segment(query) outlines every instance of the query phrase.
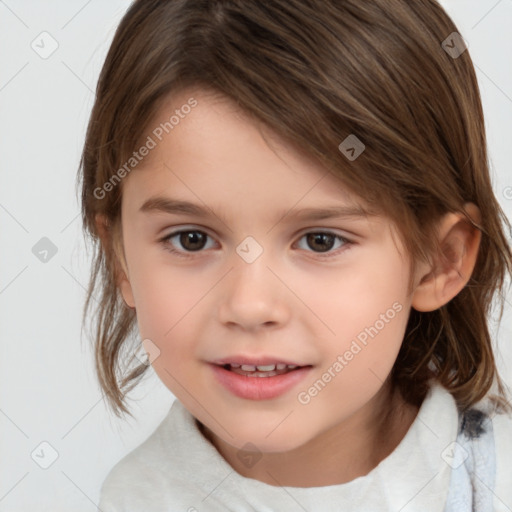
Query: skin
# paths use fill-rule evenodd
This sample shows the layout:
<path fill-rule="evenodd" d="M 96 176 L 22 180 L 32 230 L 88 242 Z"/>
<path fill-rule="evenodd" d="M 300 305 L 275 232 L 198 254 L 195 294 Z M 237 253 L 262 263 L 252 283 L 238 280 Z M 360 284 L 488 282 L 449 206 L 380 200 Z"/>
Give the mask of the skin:
<path fill-rule="evenodd" d="M 461 216 L 447 213 L 438 227 L 449 257 L 450 265 L 416 264 L 413 290 L 408 289 L 409 259 L 391 221 L 382 215 L 302 221 L 291 216 L 297 209 L 364 204 L 364 199 L 353 196 L 333 176 L 297 148 L 289 146 L 237 110 L 236 105 L 201 90 L 188 90 L 168 101 L 150 123 L 147 133 L 193 96 L 199 103 L 122 182 L 122 252 L 119 256 L 119 288 L 128 307 L 135 308 L 141 339 L 148 339 L 161 352 L 151 364 L 162 381 L 198 421 L 203 432 L 229 464 L 242 475 L 274 485 L 303 487 L 341 484 L 368 473 L 397 447 L 417 415 L 417 408 L 405 403 L 387 380 L 400 348 L 411 307 L 428 312 L 445 304 L 463 288 L 472 273 L 481 236 Z M 307 379 L 277 399 L 254 401 L 234 396 L 216 381 L 208 361 L 239 353 L 258 356 L 268 354 L 314 367 Z M 395 303 L 402 308 L 356 356 L 307 404 L 300 403 L 296 396 L 317 381 L 365 328 L 374 324 Z M 206 205 L 213 212 L 208 218 L 158 211 L 140 212 L 146 199 L 159 195 Z M 196 252 L 181 244 L 179 236 L 163 242 L 163 238 L 181 228 L 208 234 L 203 248 Z M 247 236 L 252 236 L 264 251 L 253 263 L 246 263 L 235 250 Z M 254 466 L 246 467 L 236 454 L 250 441 L 262 455 Z M 348 239 L 348 243 L 335 238 L 316 244 L 303 235 L 327 231 Z M 478 209 L 468 203 L 466 211 L 478 221 Z M 187 257 L 181 257 L 168 251 L 170 246 Z"/>

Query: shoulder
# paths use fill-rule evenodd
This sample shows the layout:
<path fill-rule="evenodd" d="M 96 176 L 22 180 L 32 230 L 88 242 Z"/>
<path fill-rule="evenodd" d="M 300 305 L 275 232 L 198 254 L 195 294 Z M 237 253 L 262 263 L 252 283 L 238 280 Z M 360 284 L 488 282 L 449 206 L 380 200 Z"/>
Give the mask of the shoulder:
<path fill-rule="evenodd" d="M 507 413 L 499 413 L 489 405 L 482 408 L 475 407 L 468 410 L 461 416 L 459 432 L 457 439 L 465 466 L 470 478 L 473 498 L 478 510 L 498 512 L 510 512 L 512 508 L 512 472 L 511 468 L 512 454 L 512 415 Z"/>
<path fill-rule="evenodd" d="M 496 457 L 496 475 L 494 507 L 495 512 L 509 512 L 512 508 L 512 414 L 501 413 L 492 415 L 491 419 L 494 436 L 494 440 Z"/>
<path fill-rule="evenodd" d="M 512 508 L 512 473 L 511 469 L 512 453 L 512 414 L 499 413 L 497 409 L 486 396 L 482 401 L 462 413 L 459 409 L 459 418 L 456 440 L 447 447 L 442 456 L 451 469 L 451 475 L 445 512 L 510 512 Z"/>
<path fill-rule="evenodd" d="M 126 512 L 130 510 L 136 510 L 138 506 L 142 511 L 147 504 L 147 498 L 151 495 L 151 491 L 158 488 L 163 484 L 161 472 L 155 469 L 153 465 L 146 463 L 144 459 L 145 448 L 144 443 L 122 459 L 110 470 L 101 487 L 99 508 L 104 512 Z"/>
<path fill-rule="evenodd" d="M 155 430 L 142 444 L 126 455 L 110 470 L 101 487 L 99 508 L 104 512 L 129 512 L 149 509 L 153 512 L 164 511 L 171 504 L 178 506 L 186 506 L 187 489 L 190 485 L 190 477 L 182 466 L 179 454 L 174 450 L 175 444 L 175 436 L 176 416 L 180 411 L 173 405 L 168 414 Z"/>
<path fill-rule="evenodd" d="M 158 428 L 146 441 L 122 458 L 110 471 L 104 481 L 101 488 L 99 508 L 104 512 L 125 512 L 145 509 L 149 504 L 151 496 L 160 495 L 164 489 L 170 489 L 174 486 L 172 480 L 175 475 L 167 473 L 164 469 L 164 465 L 159 465 L 157 456 L 155 452 L 155 447 L 158 443 Z"/>

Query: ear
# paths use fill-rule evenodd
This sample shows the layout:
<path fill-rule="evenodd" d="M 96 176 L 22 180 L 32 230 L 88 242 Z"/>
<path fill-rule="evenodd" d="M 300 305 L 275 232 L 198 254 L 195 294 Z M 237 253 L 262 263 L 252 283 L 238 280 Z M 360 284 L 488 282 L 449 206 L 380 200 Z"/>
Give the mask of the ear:
<path fill-rule="evenodd" d="M 481 238 L 481 231 L 470 223 L 462 213 L 448 213 L 441 220 L 438 227 L 438 234 L 442 255 L 436 258 L 433 268 L 429 265 L 423 264 L 418 267 L 417 284 L 412 296 L 412 307 L 418 311 L 434 311 L 447 303 L 459 293 L 467 284 L 475 266 L 479 250 Z M 479 225 L 481 221 L 480 211 L 474 203 L 465 203 L 464 209 L 473 222 Z"/>
<path fill-rule="evenodd" d="M 97 230 L 105 253 L 113 261 L 114 273 L 114 278 L 116 283 L 127 306 L 133 309 L 135 308 L 135 303 L 132 288 L 129 279 L 129 275 L 124 255 L 122 244 L 122 237 L 120 231 L 120 224 L 117 230 L 111 228 L 107 218 L 102 214 L 97 214 L 95 219 Z"/>

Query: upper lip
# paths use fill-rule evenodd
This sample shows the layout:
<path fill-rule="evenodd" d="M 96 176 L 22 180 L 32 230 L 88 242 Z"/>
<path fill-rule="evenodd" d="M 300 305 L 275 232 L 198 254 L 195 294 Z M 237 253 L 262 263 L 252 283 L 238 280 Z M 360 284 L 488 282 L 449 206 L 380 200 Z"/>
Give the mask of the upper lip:
<path fill-rule="evenodd" d="M 229 356 L 213 361 L 212 364 L 223 366 L 224 365 L 233 363 L 234 364 L 246 365 L 261 366 L 275 364 L 282 364 L 300 366 L 308 366 L 310 365 L 300 363 L 283 358 L 279 356 L 255 356 L 233 355 L 234 356 Z"/>

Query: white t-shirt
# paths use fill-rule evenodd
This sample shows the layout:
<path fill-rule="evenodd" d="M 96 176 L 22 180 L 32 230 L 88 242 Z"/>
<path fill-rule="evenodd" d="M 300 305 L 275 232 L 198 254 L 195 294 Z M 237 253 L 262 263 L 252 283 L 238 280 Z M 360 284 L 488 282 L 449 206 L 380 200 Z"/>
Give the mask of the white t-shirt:
<path fill-rule="evenodd" d="M 367 474 L 344 484 L 306 488 L 273 486 L 241 475 L 234 470 L 202 434 L 194 418 L 177 399 L 173 403 L 168 414 L 149 438 L 115 465 L 103 483 L 99 507 L 102 512 L 129 512 L 280 511 L 307 511 L 438 512 L 512 512 L 512 418 L 508 415 L 487 415 L 474 409 L 464 417 L 459 414 L 452 395 L 438 384 L 433 384 L 413 423 L 396 449 Z"/>

